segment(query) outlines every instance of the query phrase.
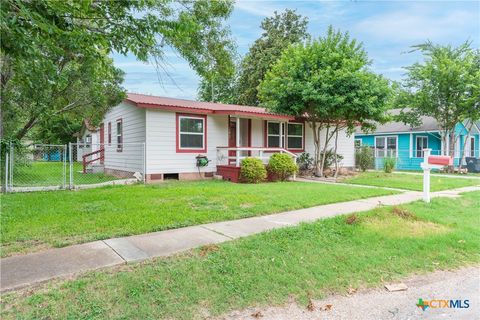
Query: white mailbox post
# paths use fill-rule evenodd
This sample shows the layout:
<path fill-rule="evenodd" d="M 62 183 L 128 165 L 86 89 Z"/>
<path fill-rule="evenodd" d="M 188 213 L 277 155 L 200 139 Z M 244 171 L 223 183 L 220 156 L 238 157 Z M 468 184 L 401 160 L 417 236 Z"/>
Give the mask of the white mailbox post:
<path fill-rule="evenodd" d="M 421 164 L 421 169 L 422 167 L 424 173 L 423 178 L 423 201 L 429 204 L 430 200 L 430 173 L 431 169 L 438 169 L 448 165 L 453 165 L 453 159 L 448 156 L 431 156 L 431 149 L 423 149 L 424 155 L 424 160 Z"/>

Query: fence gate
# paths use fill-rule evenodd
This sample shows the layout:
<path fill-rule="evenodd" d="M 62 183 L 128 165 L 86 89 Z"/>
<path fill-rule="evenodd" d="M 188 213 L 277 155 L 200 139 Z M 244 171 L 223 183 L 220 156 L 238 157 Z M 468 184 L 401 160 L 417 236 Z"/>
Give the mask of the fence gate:
<path fill-rule="evenodd" d="M 35 144 L 24 146 L 15 146 L 11 145 L 3 152 L 0 163 L 1 167 L 1 184 L 3 192 L 16 192 L 84 188 L 89 188 L 110 185 L 129 184 L 145 182 L 145 143 L 102 144 L 88 143 L 71 143 L 67 145 Z"/>
<path fill-rule="evenodd" d="M 67 187 L 67 145 L 37 144 L 28 146 L 20 148 L 10 145 L 5 162 L 4 176 L 6 191 L 27 191 L 46 190 L 63 189 Z"/>
<path fill-rule="evenodd" d="M 145 143 L 96 143 L 87 142 L 83 143 L 69 143 L 69 168 L 68 183 L 71 188 L 86 188 L 96 186 L 116 184 L 128 184 L 140 182 L 144 182 L 145 178 Z"/>

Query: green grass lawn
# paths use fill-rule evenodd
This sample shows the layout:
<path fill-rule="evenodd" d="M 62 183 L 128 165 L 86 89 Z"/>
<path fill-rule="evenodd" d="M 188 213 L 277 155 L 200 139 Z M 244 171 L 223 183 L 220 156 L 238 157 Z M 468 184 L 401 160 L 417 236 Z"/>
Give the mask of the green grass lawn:
<path fill-rule="evenodd" d="M 16 166 L 13 177 L 13 186 L 17 187 L 30 186 L 62 186 L 64 182 L 63 173 L 63 162 L 57 162 L 35 161 L 28 165 L 24 166 Z M 107 175 L 101 173 L 91 173 L 83 174 L 83 168 L 82 163 L 76 162 L 73 165 L 73 177 L 74 184 L 91 184 L 109 181 L 119 179 L 113 176 Z M 66 167 L 66 183 L 69 184 L 69 165 L 67 162 Z"/>
<path fill-rule="evenodd" d="M 423 190 L 423 175 L 415 175 L 391 173 L 390 174 L 382 172 L 364 172 L 341 181 L 346 183 L 384 187 L 398 188 L 402 189 L 419 191 Z M 431 191 L 438 191 L 476 185 L 480 185 L 480 179 L 472 179 L 452 178 L 435 176 L 431 176 Z"/>
<path fill-rule="evenodd" d="M 106 318 L 113 319 L 204 318 L 208 315 L 220 315 L 233 309 L 280 304 L 295 296 L 305 306 L 308 297 L 316 299 L 332 293 L 346 293 L 348 289 L 374 286 L 401 278 L 413 273 L 422 273 L 440 269 L 448 269 L 480 262 L 480 192 L 466 194 L 458 199 L 436 198 L 429 204 L 418 202 L 400 207 L 385 207 L 356 215 L 356 219 L 341 216 L 299 226 L 279 229 L 215 246 L 208 246 L 173 257 L 101 271 L 92 272 L 75 280 L 53 283 L 21 293 L 10 293 L 2 297 L 2 319 L 85 319 Z"/>
<path fill-rule="evenodd" d="M 87 190 L 6 194 L 2 196 L 1 232 L 2 236 L 2 257 L 16 252 L 29 251 L 127 235 L 138 234 L 216 221 L 228 220 L 302 208 L 381 195 L 393 194 L 392 191 L 298 182 L 252 184 L 237 184 L 221 181 L 210 180 L 199 182 L 172 182 L 156 185 L 113 186 Z"/>

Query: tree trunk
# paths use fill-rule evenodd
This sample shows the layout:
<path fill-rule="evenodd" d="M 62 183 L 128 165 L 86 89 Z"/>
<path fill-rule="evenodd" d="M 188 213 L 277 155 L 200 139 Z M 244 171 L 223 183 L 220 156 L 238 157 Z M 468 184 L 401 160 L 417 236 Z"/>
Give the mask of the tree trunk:
<path fill-rule="evenodd" d="M 459 172 L 462 168 L 462 164 L 465 159 L 466 149 L 466 144 L 470 135 L 470 130 L 467 135 L 466 134 L 463 143 L 463 150 L 461 150 L 461 156 L 459 162 Z"/>
<path fill-rule="evenodd" d="M 456 140 L 455 135 L 455 130 L 453 127 L 453 130 L 449 131 L 448 140 L 449 138 L 449 154 L 448 154 L 453 160 L 455 156 L 455 144 Z M 454 172 L 454 164 L 450 166 L 448 166 L 447 171 L 447 172 L 452 173 Z"/>
<path fill-rule="evenodd" d="M 314 171 L 315 176 L 321 176 L 321 173 L 319 165 L 320 149 L 320 133 L 319 135 L 321 125 L 318 126 L 320 128 L 317 128 L 317 122 L 313 121 L 312 120 L 311 125 L 313 132 L 314 144 L 315 150 L 314 159 L 315 169 L 315 173 Z"/>
<path fill-rule="evenodd" d="M 326 151 L 328 147 L 329 137 L 328 139 L 329 135 L 330 126 L 327 124 L 325 140 L 324 146 L 322 152 L 323 152 L 322 154 L 320 166 L 320 175 L 323 177 L 324 168 L 326 156 Z"/>
<path fill-rule="evenodd" d="M 474 124 L 473 119 L 471 122 L 470 120 L 470 125 L 465 136 L 463 143 L 463 152 L 462 150 L 460 159 L 459 164 L 459 170 L 463 169 L 462 168 L 462 164 L 465 159 L 466 151 L 466 145 L 471 133 Z"/>
<path fill-rule="evenodd" d="M 4 96 L 7 84 L 10 79 L 12 75 L 11 66 L 9 62 L 9 58 L 3 55 L 0 58 L 0 94 L 0 140 L 2 140 L 4 135 L 3 111 L 4 100 Z"/>
<path fill-rule="evenodd" d="M 35 116 L 31 118 L 30 119 L 24 126 L 21 130 L 19 130 L 15 136 L 15 137 L 17 140 L 21 140 L 26 134 L 35 124 L 37 120 L 37 117 Z"/>
<path fill-rule="evenodd" d="M 0 141 L 4 140 L 3 139 L 3 110 L 2 105 L 3 99 L 0 98 Z M 0 153 L 1 155 L 1 151 L 0 149 Z"/>
<path fill-rule="evenodd" d="M 323 174 L 323 170 L 325 170 L 325 165 L 328 147 L 328 145 L 330 141 L 336 133 L 338 129 L 338 126 L 336 126 L 334 130 L 331 132 L 329 132 L 330 127 L 331 126 L 327 125 L 327 129 L 326 133 L 325 142 L 323 150 L 321 165 L 322 163 L 322 176 Z"/>
<path fill-rule="evenodd" d="M 338 175 L 339 167 L 337 154 L 338 144 L 338 126 L 336 127 L 335 138 L 334 152 L 335 166 L 335 171 L 334 178 L 337 179 Z"/>

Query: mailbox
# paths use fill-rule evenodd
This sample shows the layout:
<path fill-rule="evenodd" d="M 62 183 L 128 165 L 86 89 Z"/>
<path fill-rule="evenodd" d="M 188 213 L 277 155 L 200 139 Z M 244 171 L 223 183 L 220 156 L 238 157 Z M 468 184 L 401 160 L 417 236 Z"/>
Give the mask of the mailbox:
<path fill-rule="evenodd" d="M 428 159 L 428 164 L 444 166 L 449 166 L 453 165 L 453 159 L 449 156 L 429 156 Z"/>
<path fill-rule="evenodd" d="M 423 198 L 424 202 L 429 203 L 430 201 L 430 173 L 431 169 L 437 169 L 443 166 L 453 166 L 453 158 L 448 156 L 431 156 L 431 149 L 427 148 L 422 151 L 424 151 L 424 161 L 420 164 L 424 172 L 423 177 Z"/>

